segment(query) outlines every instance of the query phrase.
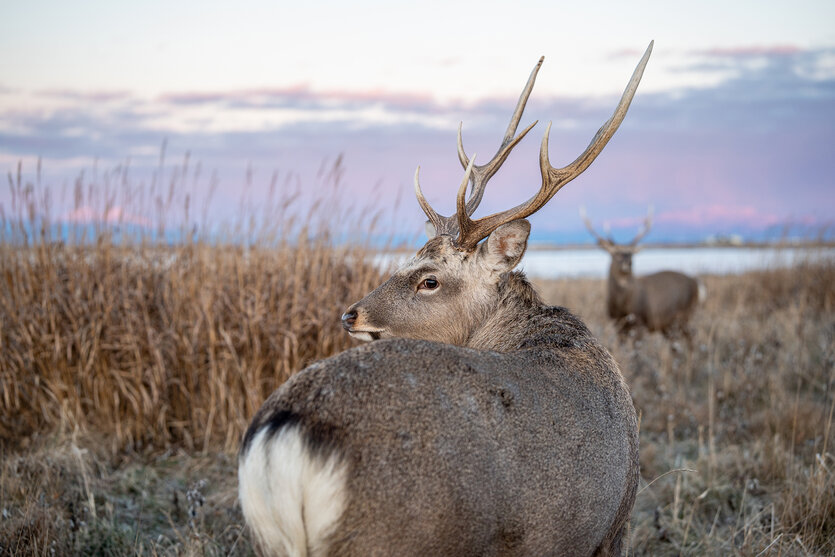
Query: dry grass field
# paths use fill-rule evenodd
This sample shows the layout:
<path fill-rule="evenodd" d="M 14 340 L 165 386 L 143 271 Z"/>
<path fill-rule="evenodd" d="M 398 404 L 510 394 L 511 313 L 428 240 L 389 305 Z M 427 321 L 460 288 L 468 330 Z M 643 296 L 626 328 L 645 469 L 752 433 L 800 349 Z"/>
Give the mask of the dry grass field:
<path fill-rule="evenodd" d="M 236 446 L 245 426 L 265 397 L 285 379 L 311 362 L 354 345 L 338 324 L 341 311 L 380 282 L 381 273 L 364 262 L 370 251 L 365 242 L 336 243 L 324 228 L 272 227 L 245 248 L 190 238 L 170 247 L 148 238 L 115 241 L 108 227 L 81 242 L 58 242 L 48 233 L 29 230 L 24 219 L 40 201 L 31 188 L 12 177 L 18 206 L 2 215 L 0 251 L 0 555 L 249 555 L 253 553 L 236 500 Z M 601 280 L 558 280 L 536 284 L 545 299 L 577 312 L 615 355 L 630 385 L 641 420 L 642 483 L 631 522 L 629 555 L 835 555 L 835 260 L 727 277 L 707 276 L 708 300 L 693 318 L 694 346 L 671 343 L 655 333 L 621 341 L 604 315 L 605 283 Z"/>

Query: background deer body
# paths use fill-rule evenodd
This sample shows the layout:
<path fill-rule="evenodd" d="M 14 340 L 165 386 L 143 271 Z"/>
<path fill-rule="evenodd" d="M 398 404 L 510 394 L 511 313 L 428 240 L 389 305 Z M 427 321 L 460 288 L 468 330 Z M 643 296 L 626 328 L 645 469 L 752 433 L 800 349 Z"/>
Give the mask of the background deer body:
<path fill-rule="evenodd" d="M 388 280 L 345 312 L 342 324 L 354 338 L 377 341 L 308 366 L 271 395 L 254 418 L 244 438 L 239 459 L 240 498 L 245 517 L 263 550 L 275 555 L 620 555 L 621 540 L 635 497 L 639 474 L 637 421 L 631 398 L 615 361 L 579 320 L 563 308 L 545 306 L 522 274 L 513 271 L 526 250 L 530 226 L 525 218 L 543 206 L 559 189 L 589 165 L 621 123 L 651 51 L 650 44 L 611 120 L 600 130 L 586 151 L 570 166 L 555 170 L 548 161 L 546 132 L 540 157 L 543 183 L 539 193 L 518 207 L 474 221 L 469 218 L 479 203 L 485 184 L 530 127 L 513 137 L 539 65 L 533 71 L 497 155 L 485 166 L 476 166 L 464 153 L 459 134 L 459 156 L 466 169 L 453 217 L 440 217 L 425 201 L 416 178 L 416 191 L 435 236 Z M 470 178 L 474 184 L 468 202 L 463 201 Z"/>
<path fill-rule="evenodd" d="M 682 273 L 673 271 L 664 271 L 640 277 L 620 277 L 610 271 L 607 305 L 609 316 L 616 321 L 627 320 L 634 315 L 634 324 L 645 327 L 650 331 L 660 331 L 668 335 L 685 330 L 691 314 L 704 295 L 700 296 L 700 283 L 695 279 Z"/>
<path fill-rule="evenodd" d="M 701 282 L 697 279 L 676 271 L 663 271 L 635 278 L 632 268 L 632 256 L 639 251 L 638 243 L 651 229 L 651 214 L 646 217 L 642 230 L 629 244 L 616 244 L 612 238 L 602 238 L 595 231 L 582 209 L 581 215 L 590 233 L 597 239 L 598 244 L 612 256 L 608 281 L 607 308 L 609 317 L 616 321 L 620 333 L 625 333 L 634 327 L 643 327 L 650 331 L 661 331 L 666 337 L 681 333 L 689 338 L 687 324 L 695 308 L 705 298 L 705 291 Z"/>

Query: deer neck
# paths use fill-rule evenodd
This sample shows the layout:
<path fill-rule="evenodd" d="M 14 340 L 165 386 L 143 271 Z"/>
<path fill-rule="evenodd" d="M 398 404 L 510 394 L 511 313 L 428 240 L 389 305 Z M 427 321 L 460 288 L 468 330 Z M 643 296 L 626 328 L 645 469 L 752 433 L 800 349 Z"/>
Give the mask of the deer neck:
<path fill-rule="evenodd" d="M 628 312 L 631 305 L 635 279 L 631 273 L 627 275 L 610 271 L 609 277 L 608 300 L 608 305 L 610 316 L 619 316 Z"/>
<path fill-rule="evenodd" d="M 543 330 L 542 315 L 547 309 L 532 286 L 521 272 L 505 273 L 497 285 L 498 295 L 495 302 L 485 312 L 484 317 L 474 328 L 468 339 L 464 342 L 464 346 L 477 349 L 510 352 L 524 347 L 525 343 L 535 336 L 541 336 Z"/>

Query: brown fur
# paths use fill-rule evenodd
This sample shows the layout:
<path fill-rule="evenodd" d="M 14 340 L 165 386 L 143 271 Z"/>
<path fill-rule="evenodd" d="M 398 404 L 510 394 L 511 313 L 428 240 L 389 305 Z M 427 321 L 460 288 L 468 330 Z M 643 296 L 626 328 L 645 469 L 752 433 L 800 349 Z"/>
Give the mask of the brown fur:
<path fill-rule="evenodd" d="M 637 420 L 628 390 L 614 360 L 579 320 L 564 308 L 545 306 L 523 275 L 509 271 L 521 259 L 529 227 L 525 221 L 516 221 L 495 232 L 502 241 L 482 244 L 475 251 L 458 250 L 447 235 L 430 240 L 411 262 L 349 310 L 357 313 L 352 332 L 366 330 L 384 338 L 312 365 L 289 380 L 266 401 L 249 428 L 240 453 L 243 459 L 255 434 L 265 428 L 274 433 L 289 423 L 300 425 L 310 446 L 325 455 L 337 453 L 349 466 L 348 503 L 330 543 L 329 555 L 350 556 L 381 555 L 620 555 L 622 538 L 635 498 L 639 474 Z M 434 292 L 423 292 L 417 287 L 428 273 L 441 283 Z M 518 237 L 524 232 L 521 248 L 505 231 L 509 228 Z"/>

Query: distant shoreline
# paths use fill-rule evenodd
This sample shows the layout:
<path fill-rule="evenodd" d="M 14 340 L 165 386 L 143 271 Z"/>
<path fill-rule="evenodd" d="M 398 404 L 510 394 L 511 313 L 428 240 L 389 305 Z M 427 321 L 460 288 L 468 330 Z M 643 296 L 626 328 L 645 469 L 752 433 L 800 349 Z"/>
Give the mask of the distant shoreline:
<path fill-rule="evenodd" d="M 679 249 L 704 248 L 759 249 L 770 249 L 793 248 L 803 249 L 830 248 L 835 247 L 835 242 L 825 241 L 798 241 L 796 242 L 745 242 L 736 244 L 728 243 L 701 243 L 687 242 L 683 243 L 663 242 L 655 243 L 641 242 L 641 249 Z M 527 250 L 540 251 L 599 249 L 598 244 L 560 244 L 544 242 L 545 243 L 530 243 Z"/>
<path fill-rule="evenodd" d="M 740 274 L 751 271 L 793 266 L 802 263 L 821 261 L 835 261 L 835 244 L 796 244 L 730 246 L 680 245 L 649 244 L 643 247 L 634 259 L 634 272 L 639 275 L 648 274 L 664 270 L 673 270 L 698 275 L 719 275 Z M 576 247 L 537 245 L 531 246 L 523 258 L 519 268 L 532 278 L 550 279 L 577 277 L 601 278 L 607 276 L 611 258 L 605 251 L 587 243 Z M 413 255 L 412 250 L 395 250 L 391 251 L 379 251 L 372 259 L 379 268 L 387 268 L 401 263 Z"/>
<path fill-rule="evenodd" d="M 750 249 L 755 250 L 760 249 L 764 250 L 775 249 L 822 249 L 835 248 L 835 241 L 799 241 L 795 242 L 746 242 L 738 244 L 722 243 L 687 242 L 683 243 L 661 242 L 657 243 L 641 242 L 641 250 L 676 249 Z M 589 250 L 599 250 L 598 244 L 590 243 L 581 244 L 575 243 L 562 244 L 546 242 L 530 242 L 526 251 L 566 251 Z M 401 245 L 379 250 L 380 252 L 393 254 L 413 252 L 420 246 L 405 245 Z"/>

